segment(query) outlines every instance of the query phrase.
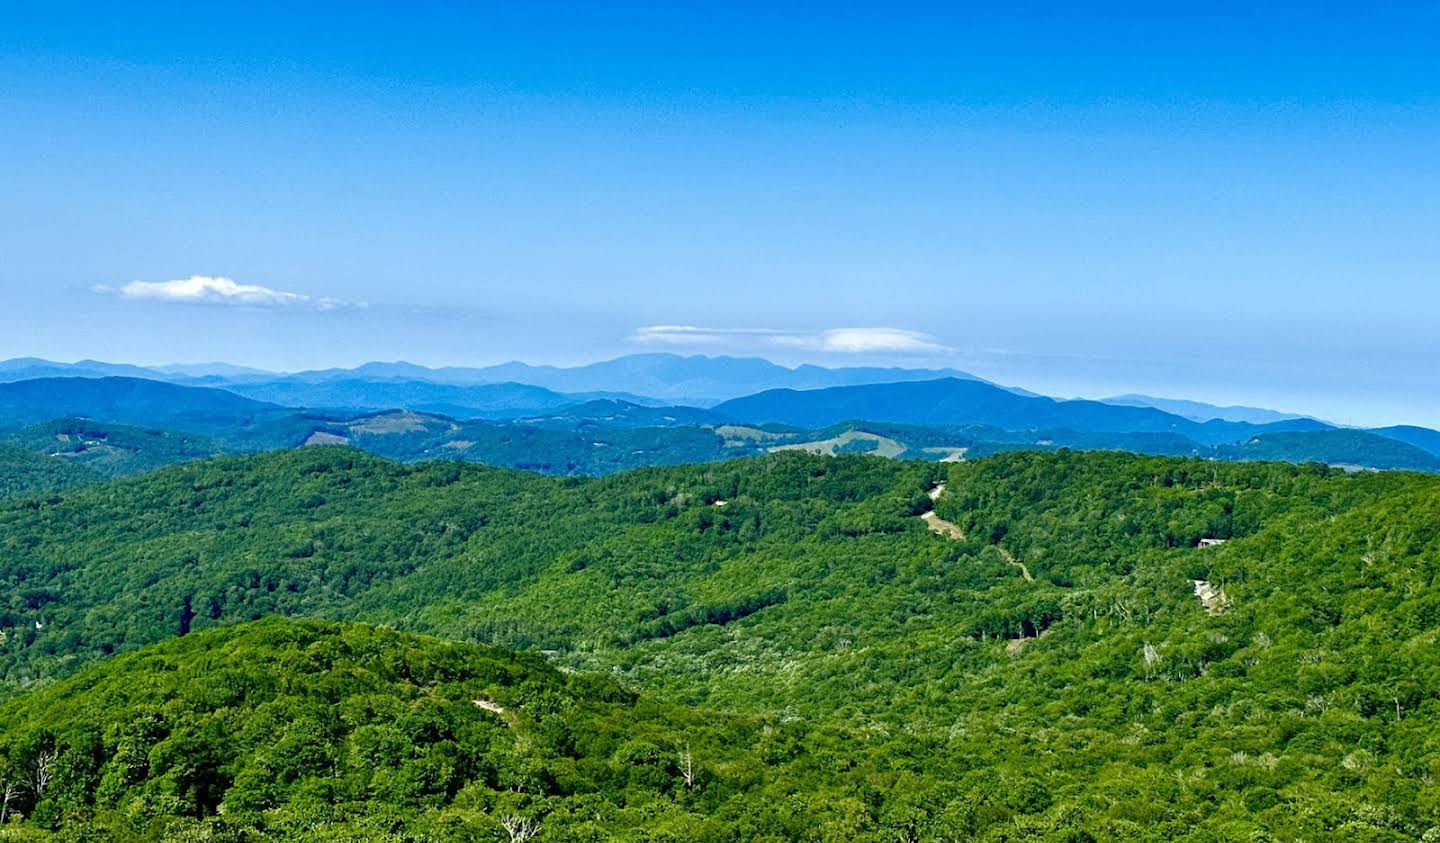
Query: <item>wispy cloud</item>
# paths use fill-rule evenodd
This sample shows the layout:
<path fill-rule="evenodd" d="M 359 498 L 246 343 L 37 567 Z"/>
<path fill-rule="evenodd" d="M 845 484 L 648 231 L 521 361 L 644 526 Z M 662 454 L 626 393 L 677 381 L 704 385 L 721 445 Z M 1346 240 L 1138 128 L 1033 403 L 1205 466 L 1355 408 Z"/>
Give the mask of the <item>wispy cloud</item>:
<path fill-rule="evenodd" d="M 931 334 L 890 327 L 857 327 L 810 331 L 803 331 L 757 328 L 713 328 L 685 325 L 654 325 L 639 328 L 630 335 L 629 340 L 634 343 L 708 347 L 727 346 L 783 348 L 830 353 L 937 353 L 951 350 Z"/>
<path fill-rule="evenodd" d="M 939 352 L 950 350 L 931 335 L 908 330 L 884 327 L 864 328 L 838 328 L 812 334 L 780 335 L 772 340 L 778 344 L 811 350 L 842 353 L 902 353 Z"/>
<path fill-rule="evenodd" d="M 325 297 L 318 297 L 251 284 L 241 284 L 228 277 L 196 276 L 190 278 L 156 282 L 134 281 L 117 288 L 106 285 L 98 285 L 90 289 L 97 293 L 115 295 L 125 299 L 265 309 L 295 309 L 327 311 L 350 307 L 364 307 L 364 303 L 352 303 Z"/>

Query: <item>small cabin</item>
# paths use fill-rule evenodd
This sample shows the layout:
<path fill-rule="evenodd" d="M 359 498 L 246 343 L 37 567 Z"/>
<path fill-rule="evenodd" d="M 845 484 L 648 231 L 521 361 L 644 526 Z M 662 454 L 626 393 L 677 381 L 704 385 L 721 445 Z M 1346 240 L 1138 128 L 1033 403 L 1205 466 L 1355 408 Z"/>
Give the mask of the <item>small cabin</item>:
<path fill-rule="evenodd" d="M 1226 539 L 1210 538 L 1201 538 L 1198 545 L 1200 548 L 1213 547 L 1221 545 L 1227 541 Z"/>

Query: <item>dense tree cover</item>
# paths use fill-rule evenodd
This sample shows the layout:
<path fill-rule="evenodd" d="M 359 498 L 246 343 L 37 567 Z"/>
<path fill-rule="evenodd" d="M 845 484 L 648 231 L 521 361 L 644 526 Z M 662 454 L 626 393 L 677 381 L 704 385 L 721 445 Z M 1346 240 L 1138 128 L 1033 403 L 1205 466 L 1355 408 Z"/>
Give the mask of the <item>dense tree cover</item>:
<path fill-rule="evenodd" d="M 1440 457 L 1440 431 L 1411 425 L 1398 425 L 1389 427 L 1373 429 L 1371 432 L 1413 445 Z"/>
<path fill-rule="evenodd" d="M 63 460 L 54 459 L 26 448 L 0 441 L 0 498 L 24 495 L 101 482 L 105 478 L 99 473 Z"/>
<path fill-rule="evenodd" d="M 181 466 L 133 480 L 0 505 L 1 667 L 12 687 L 43 685 L 84 663 L 174 635 L 275 613 L 355 619 L 532 650 L 584 675 L 604 671 L 643 695 L 711 724 L 761 718 L 759 749 L 721 764 L 743 780 L 722 822 L 685 831 L 686 839 L 1176 839 L 1417 840 L 1440 825 L 1440 697 L 1440 480 L 1420 474 L 1348 474 L 1319 465 L 1245 464 L 1110 454 L 1014 453 L 953 465 L 792 454 L 699 466 L 648 469 L 601 479 L 561 479 L 455 464 L 398 465 L 343 448 L 322 448 Z M 931 533 L 919 517 L 935 480 L 947 483 L 936 511 L 964 531 L 959 542 Z M 743 817 L 779 805 L 795 822 L 745 834 Z M 620 839 L 671 839 L 636 827 L 607 821 L 597 828 Z M 1214 615 L 1196 598 L 1194 580 L 1210 582 L 1225 598 Z M 598 783 L 597 805 L 630 804 Z M 728 759 L 724 740 L 705 752 Z"/>
<path fill-rule="evenodd" d="M 645 466 L 716 461 L 764 453 L 763 449 L 754 445 L 735 445 L 712 428 L 692 425 L 636 426 L 625 419 L 599 422 L 563 414 L 527 422 L 456 421 L 448 418 L 409 413 L 387 413 L 319 428 L 343 437 L 346 442 L 374 454 L 404 461 L 439 459 L 467 461 L 556 475 L 605 475 Z M 399 430 L 385 425 L 399 416 L 412 421 Z"/>
<path fill-rule="evenodd" d="M 1219 458 L 1237 460 L 1279 460 L 1297 462 L 1320 460 L 1331 464 L 1380 469 L 1403 469 L 1440 471 L 1440 457 L 1416 444 L 1412 444 L 1381 434 L 1360 430 L 1319 430 L 1317 431 L 1267 433 L 1236 444 L 1218 446 L 1214 452 Z"/>
<path fill-rule="evenodd" d="M 648 407 L 617 400 L 587 401 L 516 421 L 465 421 L 440 414 L 402 410 L 374 412 L 296 410 L 254 401 L 220 390 L 191 388 L 133 378 L 53 378 L 0 385 L 0 442 L 91 467 L 104 476 L 121 476 L 212 455 L 294 448 L 306 444 L 345 444 L 400 461 L 459 460 L 560 475 L 604 475 L 646 466 L 718 461 L 758 455 L 779 448 L 845 437 L 840 454 L 876 450 L 876 443 L 846 435 L 856 429 L 896 440 L 879 454 L 933 462 L 963 449 L 971 458 L 1014 450 L 1101 449 L 1234 460 L 1320 461 L 1353 467 L 1440 471 L 1440 458 L 1425 449 L 1425 429 L 1393 429 L 1390 433 L 1331 429 L 1310 420 L 1286 421 L 1298 430 L 1222 422 L 1195 423 L 1145 407 L 1118 407 L 1090 402 L 1060 402 L 1019 396 L 986 384 L 962 381 L 879 385 L 874 390 L 921 390 L 921 398 L 935 389 L 979 390 L 980 416 L 991 400 L 1050 409 L 1033 419 L 1000 413 L 1016 430 L 988 424 L 917 425 L 852 420 L 813 431 L 770 424 L 768 431 L 729 423 L 715 412 L 685 407 Z M 11 492 L 58 488 L 76 483 L 45 479 L 31 468 L 27 482 L 7 481 Z M 787 400 L 822 403 L 831 390 L 818 394 L 786 393 Z M 498 400 L 518 389 L 516 400 L 537 389 L 502 383 Z M 848 409 L 884 415 L 884 403 L 863 402 Z M 1108 417 L 1118 431 L 1090 429 Z M 50 415 L 64 413 L 84 416 L 34 423 Z M 1082 422 L 1078 430 L 1052 426 L 1063 420 Z M 400 396 L 408 395 L 406 383 L 394 383 Z M 1048 412 L 1059 406 L 1068 410 L 1053 418 Z M 417 382 L 407 386 L 441 388 Z"/>
<path fill-rule="evenodd" d="M 251 840 L 482 841 L 522 839 L 527 827 L 549 840 L 640 839 L 747 840 L 795 826 L 788 812 L 758 795 L 771 787 L 764 758 L 779 722 L 710 716 L 638 700 L 609 680 L 560 673 L 533 656 L 366 627 L 269 619 L 172 640 L 114 660 L 0 708 L 0 839 L 49 839 L 51 829 L 67 840 Z"/>
<path fill-rule="evenodd" d="M 211 457 L 225 452 L 226 448 L 214 440 L 182 433 L 98 422 L 85 419 L 58 419 L 0 436 L 0 443 L 50 457 L 54 461 L 87 467 L 101 477 L 120 477 L 186 461 Z"/>
<path fill-rule="evenodd" d="M 1252 461 L 1319 462 L 1353 468 L 1440 472 L 1440 456 L 1425 448 L 1426 436 L 1436 432 L 1412 427 L 1414 443 L 1402 441 L 1389 431 L 1341 430 L 1325 429 L 1264 433 L 1232 443 L 1206 444 L 1177 432 L 1079 432 L 1063 429 L 1007 430 L 987 425 L 928 426 L 851 422 L 811 435 L 815 438 L 826 438 L 854 428 L 895 439 L 906 446 L 903 458 L 935 460 L 935 449 L 964 447 L 969 458 L 1021 450 L 1110 450 L 1152 455 L 1187 456 L 1228 461 Z"/>

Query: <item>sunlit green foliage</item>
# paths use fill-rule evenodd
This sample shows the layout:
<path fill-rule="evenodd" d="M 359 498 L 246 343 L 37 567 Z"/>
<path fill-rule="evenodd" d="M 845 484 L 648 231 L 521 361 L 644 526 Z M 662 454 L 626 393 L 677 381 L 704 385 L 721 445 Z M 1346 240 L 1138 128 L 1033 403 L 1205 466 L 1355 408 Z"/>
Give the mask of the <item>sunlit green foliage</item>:
<path fill-rule="evenodd" d="M 0 664 L 15 696 L 6 745 L 23 752 L 52 697 L 81 686 L 49 683 L 88 662 L 180 634 L 272 614 L 353 619 L 541 652 L 551 664 L 579 671 L 555 693 L 585 699 L 576 682 L 603 671 L 639 698 L 614 698 L 605 729 L 627 748 L 554 750 L 609 765 L 575 786 L 521 788 L 544 821 L 540 839 L 835 840 L 1419 840 L 1440 822 L 1440 478 L 1408 474 L 1349 474 L 1317 465 L 1237 464 L 1116 454 L 1016 453 L 952 465 L 794 454 L 708 465 L 648 469 L 602 479 L 562 479 L 449 463 L 402 466 L 342 448 L 195 463 L 122 483 L 0 505 Z M 503 839 L 493 804 L 460 800 L 462 789 L 430 805 L 368 794 L 360 839 Z M 675 784 L 673 758 L 685 739 L 705 758 L 707 802 Z M 284 804 L 356 812 L 353 793 L 296 784 Z M 103 820 L 120 804 L 46 815 L 36 809 L 23 828 Z M 943 479 L 937 513 L 965 531 L 959 542 L 933 534 L 918 517 Z M 102 705 L 90 705 L 102 767 L 113 754 Z M 1210 582 L 1226 599 L 1215 615 L 1196 598 L 1194 580 Z M 149 806 L 153 793 L 135 781 L 125 797 Z M 217 743 L 227 764 L 249 757 Z M 164 803 L 154 816 L 187 816 Z"/>
<path fill-rule="evenodd" d="M 105 479 L 99 473 L 71 463 L 0 441 L 0 498 L 13 497 L 97 483 Z"/>

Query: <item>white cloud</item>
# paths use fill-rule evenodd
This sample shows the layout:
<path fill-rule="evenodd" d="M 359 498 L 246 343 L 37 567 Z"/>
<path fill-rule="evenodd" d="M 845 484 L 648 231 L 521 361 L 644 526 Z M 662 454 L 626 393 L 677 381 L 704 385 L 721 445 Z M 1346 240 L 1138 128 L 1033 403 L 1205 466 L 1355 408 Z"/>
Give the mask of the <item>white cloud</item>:
<path fill-rule="evenodd" d="M 193 276 L 186 279 L 155 282 L 134 281 L 117 288 L 101 285 L 91 288 L 95 293 L 114 294 L 127 299 L 271 309 L 303 309 L 327 311 L 353 306 L 349 303 L 329 298 L 317 297 L 255 285 L 238 283 L 232 279 L 223 277 Z"/>
<path fill-rule="evenodd" d="M 716 345 L 735 342 L 739 338 L 750 338 L 765 341 L 788 333 L 769 329 L 718 329 L 681 325 L 657 325 L 638 328 L 628 338 L 630 342 L 683 345 Z"/>
<path fill-rule="evenodd" d="M 657 325 L 638 328 L 628 338 L 629 342 L 655 344 L 692 345 L 715 345 L 725 341 L 725 335 L 707 329 L 691 326 Z"/>
<path fill-rule="evenodd" d="M 657 325 L 641 327 L 628 337 L 631 342 L 650 344 L 786 348 L 831 353 L 933 353 L 951 350 L 930 334 L 890 327 L 863 327 L 839 328 L 816 331 L 797 331 L 756 328 L 711 328 L 683 325 Z"/>
<path fill-rule="evenodd" d="M 928 334 L 908 330 L 884 327 L 842 328 L 823 331 L 813 334 L 783 335 L 772 338 L 776 344 L 805 349 L 841 353 L 903 353 L 940 352 L 949 350 L 934 337 Z"/>

